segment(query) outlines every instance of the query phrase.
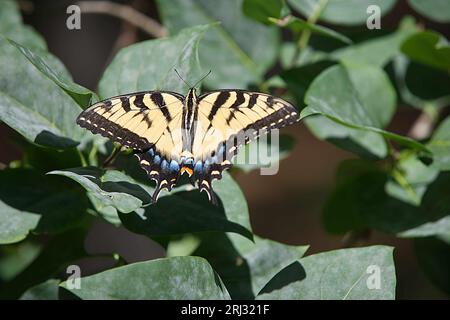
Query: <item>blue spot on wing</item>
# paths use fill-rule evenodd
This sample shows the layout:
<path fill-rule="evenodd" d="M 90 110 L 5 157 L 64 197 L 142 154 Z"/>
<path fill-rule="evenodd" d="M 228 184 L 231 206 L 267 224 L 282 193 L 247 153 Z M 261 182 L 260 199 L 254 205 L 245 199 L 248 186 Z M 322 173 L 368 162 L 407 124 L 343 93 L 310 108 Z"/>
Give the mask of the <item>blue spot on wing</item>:
<path fill-rule="evenodd" d="M 170 163 L 170 167 L 169 165 L 171 171 L 174 172 L 178 172 L 180 170 L 180 166 L 179 166 L 178 162 L 177 162 L 174 160 L 173 159 Z"/>

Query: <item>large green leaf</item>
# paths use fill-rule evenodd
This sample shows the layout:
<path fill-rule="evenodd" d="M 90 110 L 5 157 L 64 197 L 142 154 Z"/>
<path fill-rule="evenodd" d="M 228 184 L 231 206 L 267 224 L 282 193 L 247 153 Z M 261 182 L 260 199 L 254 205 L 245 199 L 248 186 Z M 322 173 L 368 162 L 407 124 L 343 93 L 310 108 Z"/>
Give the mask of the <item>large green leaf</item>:
<path fill-rule="evenodd" d="M 396 100 L 395 92 L 387 76 L 382 70 L 372 66 L 347 64 L 346 66 L 341 65 L 330 67 L 319 75 L 313 82 L 309 88 L 305 100 L 307 107 L 301 111 L 301 119 L 314 115 L 322 115 L 342 125 L 355 129 L 374 132 L 380 134 L 387 139 L 392 139 L 407 147 L 427 152 L 426 148 L 420 143 L 409 138 L 392 133 L 382 129 L 390 120 L 395 110 Z M 376 90 L 372 87 L 376 83 Z"/>
<path fill-rule="evenodd" d="M 18 242 L 24 239 L 28 234 L 30 230 L 34 230 L 38 223 L 40 216 L 36 214 L 18 210 L 14 208 L 9 206 L 0 200 L 0 244 L 6 244 L 11 243 Z"/>
<path fill-rule="evenodd" d="M 409 230 L 404 231 L 399 234 L 400 237 L 410 238 L 427 237 L 434 236 L 438 237 L 442 237 L 446 239 L 450 239 L 450 215 L 442 218 L 438 220 L 433 222 L 429 222 L 422 225 Z"/>
<path fill-rule="evenodd" d="M 213 205 L 209 202 L 204 194 L 200 194 L 198 190 L 186 191 L 174 191 L 166 196 L 161 197 L 156 204 L 147 207 L 143 210 L 126 214 L 120 214 L 120 218 L 124 226 L 133 232 L 146 235 L 160 241 L 168 236 L 192 233 L 217 231 L 238 233 L 247 238 L 252 239 L 252 235 L 249 221 L 247 204 L 243 195 L 238 186 L 227 173 L 224 173 L 222 180 L 214 182 L 214 189 L 222 204 L 218 206 Z"/>
<path fill-rule="evenodd" d="M 23 24 L 22 19 L 16 0 L 2 0 L 0 3 L 0 34 L 17 42 L 27 47 L 33 48 L 37 48 L 46 49 L 46 44 L 43 38 L 32 28 Z"/>
<path fill-rule="evenodd" d="M 20 300 L 58 300 L 59 296 L 58 295 L 59 285 L 60 281 L 56 279 L 51 279 L 46 281 L 27 290 L 20 298 Z"/>
<path fill-rule="evenodd" d="M 81 278 L 81 289 L 69 289 L 66 282 L 60 285 L 83 299 L 106 299 L 110 300 L 125 299 L 142 299 L 181 300 L 188 299 L 192 300 L 205 299 L 229 299 L 228 292 L 217 275 L 205 259 L 197 257 L 175 257 L 136 263 L 112 269 L 90 276 Z"/>
<path fill-rule="evenodd" d="M 429 66 L 448 71 L 450 70 L 450 45 L 447 39 L 440 34 L 433 31 L 423 31 L 415 34 L 406 39 L 401 48 L 402 52 L 406 54 L 410 59 Z"/>
<path fill-rule="evenodd" d="M 432 20 L 443 23 L 447 23 L 450 22 L 450 2 L 446 0 L 429 0 L 425 1 L 421 0 L 408 0 L 409 4 L 418 12 L 424 16 Z"/>
<path fill-rule="evenodd" d="M 75 125 L 75 120 L 81 109 L 68 93 L 57 84 L 47 74 L 41 71 L 43 64 L 38 68 L 23 53 L 25 49 L 20 49 L 19 45 L 15 44 L 4 38 L 0 37 L 0 82 L 0 120 L 18 132 L 30 141 L 42 145 L 60 148 L 73 147 L 82 139 L 85 133 Z M 48 59 L 44 57 L 41 61 L 55 61 L 53 57 Z M 30 55 L 32 51 L 26 50 Z M 61 74 L 60 69 L 56 74 Z"/>
<path fill-rule="evenodd" d="M 381 14 L 384 15 L 392 9 L 396 2 L 396 0 L 322 0 L 288 0 L 288 2 L 292 7 L 308 17 L 317 10 L 317 7 L 322 4 L 326 4 L 325 5 L 320 16 L 320 20 L 330 23 L 342 25 L 356 25 L 365 24 L 368 17 L 367 8 L 371 5 L 377 5 L 381 10 Z"/>
<path fill-rule="evenodd" d="M 411 62 L 408 66 L 405 77 L 405 84 L 411 93 L 423 100 L 430 101 L 446 98 L 450 101 L 450 76 L 449 72 L 424 65 L 419 63 Z"/>
<path fill-rule="evenodd" d="M 446 106 L 450 103 L 450 96 L 441 96 L 449 90 L 446 85 L 449 75 L 443 70 L 431 67 L 411 61 L 406 55 L 400 54 L 393 59 L 392 68 L 387 69 L 394 80 L 399 94 L 403 104 L 426 111 L 434 112 Z M 437 84 L 436 82 L 441 80 L 445 80 Z M 427 72 L 424 74 L 423 70 Z"/>
<path fill-rule="evenodd" d="M 432 166 L 440 170 L 450 170 L 450 117 L 447 117 L 440 125 L 436 130 L 433 135 L 431 141 L 427 145 L 433 154 L 433 161 Z"/>
<path fill-rule="evenodd" d="M 289 9 L 286 5 L 285 0 L 273 0 L 269 1 L 263 0 L 243 0 L 242 9 L 243 13 L 247 16 L 257 21 L 267 24 L 269 24 L 269 18 L 281 18 L 285 15 L 289 13 Z"/>
<path fill-rule="evenodd" d="M 416 228 L 429 228 L 423 226 L 432 223 L 439 225 L 437 221 L 449 215 L 450 209 L 450 202 L 447 191 L 450 187 L 450 175 L 446 172 L 437 176 L 433 174 L 429 176 L 423 174 L 427 171 L 418 167 L 417 161 L 404 163 L 406 170 L 402 179 L 398 179 L 406 190 L 401 190 L 399 186 L 395 189 L 390 185 L 398 182 L 384 172 L 369 164 L 363 165 L 354 162 L 340 168 L 339 176 L 347 178 L 338 180 L 338 185 L 328 201 L 324 211 L 324 219 L 327 230 L 333 233 L 344 233 L 348 231 L 371 228 L 387 233 L 403 235 L 403 233 Z M 351 172 L 351 168 L 359 168 L 350 174 L 344 174 L 344 172 Z M 410 198 L 411 194 L 415 196 L 414 200 Z"/>
<path fill-rule="evenodd" d="M 146 235 L 150 237 L 159 237 L 192 232 L 221 231 L 237 232 L 251 239 L 252 235 L 249 229 L 248 215 L 245 219 L 240 212 L 248 213 L 245 199 L 235 182 L 225 173 L 223 179 L 215 183 L 215 190 L 222 202 L 224 207 L 218 207 L 210 204 L 208 200 L 196 190 L 186 193 L 186 185 L 181 186 L 170 193 L 163 193 L 156 204 L 150 205 L 153 188 L 145 184 L 138 182 L 124 173 L 114 170 L 103 170 L 93 167 L 85 167 L 53 171 L 49 174 L 62 175 L 74 180 L 87 190 L 87 194 L 95 209 L 93 213 L 116 225 L 122 224 L 133 232 Z"/>
<path fill-rule="evenodd" d="M 303 112 L 315 110 L 320 110 L 322 115 L 331 119 L 316 118 L 306 119 L 306 124 L 317 137 L 327 140 L 350 151 L 363 155 L 367 154 L 382 158 L 387 155 L 387 148 L 382 136 L 369 130 L 363 131 L 358 128 L 350 128 L 338 123 L 329 121 L 338 118 L 351 124 L 362 125 L 379 128 L 384 128 L 390 121 L 395 111 L 396 105 L 396 96 L 387 76 L 381 69 L 367 65 L 349 65 L 345 66 L 335 66 L 328 69 L 316 78 L 309 88 L 304 101 L 309 105 Z"/>
<path fill-rule="evenodd" d="M 330 54 L 330 57 L 342 62 L 361 63 L 382 67 L 386 66 L 395 56 L 399 54 L 402 43 L 410 36 L 416 32 L 416 28 L 413 20 L 406 18 L 401 23 L 398 30 L 390 34 L 369 39 L 347 47 L 336 50 Z"/>
<path fill-rule="evenodd" d="M 260 83 L 263 75 L 274 62 L 277 52 L 279 34 L 275 27 L 270 28 L 251 20 L 244 15 L 241 10 L 242 0 L 158 0 L 157 4 L 164 24 L 169 30 L 173 34 L 187 27 L 219 21 L 221 23 L 208 30 L 200 45 L 199 55 L 202 66 L 206 70 L 211 69 L 212 73 L 203 81 L 211 88 L 244 88 L 251 84 L 256 84 Z"/>
<path fill-rule="evenodd" d="M 64 231 L 80 224 L 86 218 L 86 214 L 88 204 L 84 192 L 75 184 L 58 177 L 53 177 L 47 176 L 37 170 L 25 169 L 6 169 L 0 171 L 0 200 L 3 204 L 5 210 L 3 214 L 14 214 L 14 219 L 8 220 L 11 222 L 17 220 L 21 224 L 14 224 L 10 225 L 6 220 L 1 226 L 7 227 L 8 232 L 16 234 L 15 240 L 19 240 L 24 237 L 29 230 L 38 233 L 52 233 Z"/>
<path fill-rule="evenodd" d="M 99 85 L 99 93 L 102 98 L 106 98 L 122 94 L 141 91 L 154 90 L 165 90 L 183 93 L 187 91 L 186 85 L 177 75 L 173 69 L 177 69 L 185 81 L 192 84 L 200 78 L 201 72 L 198 57 L 198 49 L 199 43 L 205 32 L 210 26 L 206 25 L 202 25 L 180 31 L 177 35 L 167 38 L 145 41 L 126 47 L 120 51 L 106 70 L 101 79 Z"/>
<path fill-rule="evenodd" d="M 233 299 L 253 299 L 271 278 L 289 264 L 303 256 L 309 246 L 296 246 L 288 245 L 257 237 L 253 243 L 247 239 L 232 234 L 218 233 L 212 233 L 208 234 L 200 235 L 198 247 L 192 252 L 185 253 L 205 257 L 211 264 L 214 269 L 220 276 Z"/>
<path fill-rule="evenodd" d="M 34 242 L 30 240 L 26 240 L 21 242 L 13 244 L 7 245 L 2 245 L 0 248 L 0 284 L 11 280 L 25 269 L 37 256 L 41 250 L 41 246 Z"/>
<path fill-rule="evenodd" d="M 303 300 L 307 299 L 334 300 L 372 300 L 377 299 L 390 300 L 395 298 L 396 276 L 392 253 L 393 248 L 384 246 L 372 246 L 372 247 L 337 250 L 308 256 L 296 261 L 277 274 L 265 287 L 257 299 L 298 299 Z M 379 278 L 379 286 L 377 286 L 376 276 Z"/>
<path fill-rule="evenodd" d="M 351 230 L 356 231 L 360 231 L 366 228 L 366 224 L 360 212 L 360 207 L 356 196 L 361 192 L 358 188 L 362 187 L 360 181 L 366 175 L 376 174 L 380 171 L 372 162 L 360 160 L 348 160 L 342 162 L 337 169 L 336 178 L 336 186 L 326 202 L 323 211 L 323 221 L 326 231 L 333 234 L 344 234 Z"/>
<path fill-rule="evenodd" d="M 62 63 L 55 57 L 41 50 L 36 49 L 33 51 L 20 45 L 13 41 L 9 42 L 16 47 L 37 69 L 70 95 L 80 106 L 84 107 L 88 106 L 92 96 L 96 98 L 95 93 L 73 82 L 73 79 Z"/>
<path fill-rule="evenodd" d="M 112 170 L 104 170 L 94 167 L 82 167 L 78 168 L 51 171 L 47 174 L 65 176 L 77 182 L 84 188 L 96 211 L 101 217 L 114 224 L 120 224 L 117 212 L 130 213 L 150 203 L 151 199 L 152 188 L 142 184 L 138 184 L 136 181 L 120 171 Z"/>

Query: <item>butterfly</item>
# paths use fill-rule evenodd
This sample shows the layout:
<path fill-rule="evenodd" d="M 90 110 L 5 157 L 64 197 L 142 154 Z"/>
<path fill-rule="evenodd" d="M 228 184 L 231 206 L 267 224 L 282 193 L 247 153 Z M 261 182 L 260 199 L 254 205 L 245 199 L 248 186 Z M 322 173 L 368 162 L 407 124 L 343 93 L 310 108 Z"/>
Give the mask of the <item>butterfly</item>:
<path fill-rule="evenodd" d="M 238 90 L 222 90 L 210 92 L 197 96 L 195 86 L 189 89 L 186 96 L 174 92 L 164 91 L 148 91 L 126 94 L 110 98 L 94 104 L 82 112 L 77 118 L 77 124 L 95 134 L 99 134 L 134 150 L 134 154 L 138 157 L 141 166 L 156 183 L 156 187 L 152 197 L 152 203 L 156 202 L 161 191 L 165 189 L 169 191 L 176 186 L 181 175 L 187 174 L 192 184 L 196 182 L 200 192 L 205 191 L 210 201 L 217 205 L 217 199 L 213 191 L 212 183 L 214 179 L 221 179 L 222 171 L 231 167 L 231 161 L 241 146 L 254 140 L 260 135 L 298 121 L 299 116 L 295 107 L 286 101 L 268 94 Z"/>

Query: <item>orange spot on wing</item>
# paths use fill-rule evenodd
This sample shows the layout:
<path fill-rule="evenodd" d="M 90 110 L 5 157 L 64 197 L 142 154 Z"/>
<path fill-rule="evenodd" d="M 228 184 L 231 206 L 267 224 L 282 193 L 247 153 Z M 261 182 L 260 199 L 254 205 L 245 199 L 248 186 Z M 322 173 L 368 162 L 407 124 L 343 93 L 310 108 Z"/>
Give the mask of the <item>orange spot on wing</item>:
<path fill-rule="evenodd" d="M 182 168 L 181 166 L 180 173 L 180 174 L 184 174 L 182 173 L 187 172 L 189 176 L 192 176 L 193 172 L 193 170 L 191 168 L 184 166 Z"/>

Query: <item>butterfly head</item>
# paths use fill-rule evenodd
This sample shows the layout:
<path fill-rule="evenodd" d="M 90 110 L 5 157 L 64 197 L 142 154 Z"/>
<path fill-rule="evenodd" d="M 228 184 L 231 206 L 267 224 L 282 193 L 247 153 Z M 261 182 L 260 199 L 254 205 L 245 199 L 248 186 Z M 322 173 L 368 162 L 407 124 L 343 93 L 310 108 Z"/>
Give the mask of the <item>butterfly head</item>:
<path fill-rule="evenodd" d="M 177 69 L 174 69 L 174 70 L 178 76 L 189 88 L 189 92 L 190 94 L 193 90 L 194 95 L 195 93 L 195 89 L 199 83 L 200 84 L 211 72 L 211 70 L 197 81 L 193 86 L 188 83 L 182 78 Z"/>

